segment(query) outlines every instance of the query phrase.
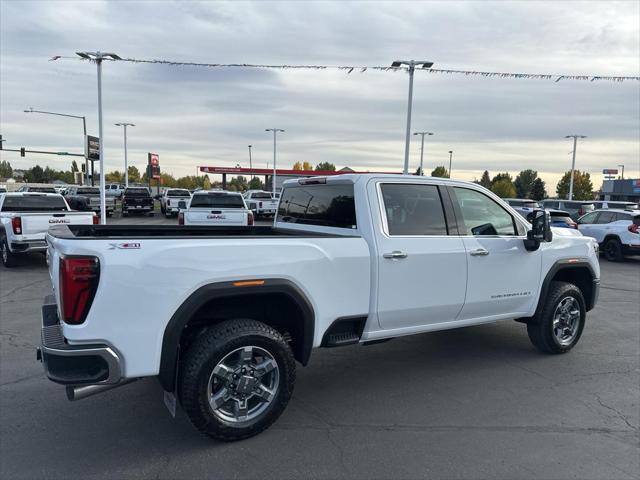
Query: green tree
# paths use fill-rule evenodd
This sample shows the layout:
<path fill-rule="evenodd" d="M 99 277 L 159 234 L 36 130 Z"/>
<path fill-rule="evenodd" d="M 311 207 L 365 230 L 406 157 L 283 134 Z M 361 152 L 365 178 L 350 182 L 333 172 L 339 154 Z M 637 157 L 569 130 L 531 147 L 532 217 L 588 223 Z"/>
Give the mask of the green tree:
<path fill-rule="evenodd" d="M 210 190 L 211 188 L 211 183 L 209 178 L 208 175 L 205 175 L 203 181 L 202 188 L 205 190 Z"/>
<path fill-rule="evenodd" d="M 30 183 L 45 183 L 44 170 L 39 165 L 35 165 L 35 166 L 25 172 L 25 180 Z"/>
<path fill-rule="evenodd" d="M 316 165 L 315 170 L 318 171 L 336 171 L 336 169 L 335 165 L 329 162 L 321 162 Z"/>
<path fill-rule="evenodd" d="M 579 170 L 575 170 L 574 173 L 573 200 L 593 200 L 593 186 L 588 172 L 582 172 Z M 558 183 L 556 188 L 557 198 L 568 199 L 571 171 L 567 171 Z"/>
<path fill-rule="evenodd" d="M 297 161 L 299 162 L 295 162 L 291 170 L 300 171 L 302 170 L 302 166 L 301 162 Z"/>
<path fill-rule="evenodd" d="M 443 166 L 437 166 L 431 173 L 431 177 L 435 177 L 448 178 L 448 173 L 447 169 Z"/>
<path fill-rule="evenodd" d="M 10 163 L 7 161 L 0 161 L 0 177 L 3 178 L 11 178 L 13 175 L 13 170 Z"/>
<path fill-rule="evenodd" d="M 534 182 L 538 177 L 538 172 L 531 169 L 527 169 L 520 172 L 516 177 L 514 184 L 516 190 L 516 194 L 517 198 L 525 199 L 530 197 Z"/>
<path fill-rule="evenodd" d="M 494 176 L 491 180 L 491 187 L 496 182 L 501 180 L 506 179 L 513 184 L 513 179 L 509 173 L 507 172 L 503 172 L 505 173 L 499 173 Z"/>
<path fill-rule="evenodd" d="M 123 173 L 117 170 L 114 171 L 110 172 L 108 172 L 105 176 L 105 181 L 108 182 L 119 183 L 123 183 L 124 181 L 124 177 Z"/>
<path fill-rule="evenodd" d="M 71 164 L 71 172 L 78 172 L 79 170 L 76 160 L 73 160 Z"/>
<path fill-rule="evenodd" d="M 532 186 L 530 193 L 530 198 L 539 201 L 545 199 L 547 195 L 545 182 L 540 178 L 536 178 Z"/>
<path fill-rule="evenodd" d="M 491 185 L 491 191 L 497 195 L 502 198 L 510 198 L 514 197 L 516 192 L 515 187 L 511 181 L 507 178 L 500 178 Z"/>
<path fill-rule="evenodd" d="M 492 188 L 491 187 L 491 181 L 489 173 L 486 169 L 482 175 L 480 180 L 478 183 L 482 186 L 488 189 Z"/>
<path fill-rule="evenodd" d="M 248 188 L 248 184 L 247 179 L 243 176 L 237 176 L 232 178 L 228 185 L 228 189 L 231 191 L 245 192 Z"/>
<path fill-rule="evenodd" d="M 139 170 L 134 166 L 129 166 L 128 169 L 128 176 L 129 182 L 137 183 L 141 182 L 141 175 Z"/>
<path fill-rule="evenodd" d="M 264 185 L 262 181 L 261 181 L 259 177 L 254 177 L 249 181 L 248 186 L 248 188 L 252 190 L 264 190 Z"/>

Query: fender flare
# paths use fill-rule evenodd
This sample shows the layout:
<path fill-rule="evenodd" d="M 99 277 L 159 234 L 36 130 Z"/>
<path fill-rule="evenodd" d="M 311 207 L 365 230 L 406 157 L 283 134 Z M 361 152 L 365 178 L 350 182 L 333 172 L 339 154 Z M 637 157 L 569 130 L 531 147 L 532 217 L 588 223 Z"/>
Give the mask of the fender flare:
<path fill-rule="evenodd" d="M 540 294 L 538 298 L 538 303 L 534 314 L 532 318 L 536 318 L 539 314 L 543 307 L 543 303 L 547 296 L 552 280 L 559 271 L 586 267 L 590 273 L 591 277 L 591 281 L 599 286 L 599 280 L 595 275 L 593 268 L 589 262 L 585 261 L 570 262 L 567 260 L 559 260 L 552 265 L 545 277 L 540 290 Z M 591 300 L 587 305 L 587 311 L 591 310 L 597 300 L 597 291 L 594 291 Z"/>
<path fill-rule="evenodd" d="M 223 282 L 207 284 L 199 288 L 188 297 L 178 308 L 166 325 L 163 337 L 160 363 L 159 378 L 161 384 L 165 390 L 170 392 L 175 390 L 180 341 L 184 328 L 196 312 L 207 303 L 213 300 L 220 300 L 233 297 L 235 298 L 247 295 L 258 295 L 281 294 L 286 296 L 293 301 L 302 313 L 303 329 L 303 340 L 294 353 L 297 359 L 305 366 L 308 362 L 313 344 L 315 332 L 315 314 L 311 304 L 301 289 L 291 281 L 284 279 L 265 279 L 263 285 L 235 286 L 233 282 Z"/>

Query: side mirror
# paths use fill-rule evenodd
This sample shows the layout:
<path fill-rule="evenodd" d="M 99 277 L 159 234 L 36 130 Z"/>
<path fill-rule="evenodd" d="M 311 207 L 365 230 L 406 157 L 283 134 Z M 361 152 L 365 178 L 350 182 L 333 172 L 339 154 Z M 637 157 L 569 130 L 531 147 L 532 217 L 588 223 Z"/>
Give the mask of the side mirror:
<path fill-rule="evenodd" d="M 543 210 L 534 210 L 531 221 L 532 225 L 532 229 L 527 232 L 527 237 L 524 241 L 525 247 L 528 251 L 534 251 L 538 249 L 541 242 L 551 242 L 553 237 L 550 225 L 550 217 L 549 213 Z"/>
<path fill-rule="evenodd" d="M 186 202 L 182 200 L 178 202 L 178 208 L 181 209 L 186 209 Z"/>

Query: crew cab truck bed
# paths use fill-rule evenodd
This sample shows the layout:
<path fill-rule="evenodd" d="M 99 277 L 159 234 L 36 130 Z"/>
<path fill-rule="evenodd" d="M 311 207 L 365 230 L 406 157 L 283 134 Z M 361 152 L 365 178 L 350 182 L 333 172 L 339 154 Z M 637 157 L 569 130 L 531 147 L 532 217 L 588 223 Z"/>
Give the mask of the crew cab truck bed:
<path fill-rule="evenodd" d="M 333 347 L 514 318 L 526 324 L 531 342 L 541 351 L 564 354 L 576 345 L 584 328 L 586 313 L 597 301 L 600 274 L 595 241 L 569 229 L 550 229 L 548 216 L 539 210 L 530 224 L 497 197 L 476 184 L 424 177 L 370 174 L 306 179 L 285 182 L 273 227 L 214 227 L 62 226 L 51 229 L 47 237 L 55 302 L 47 300 L 41 353 L 50 379 L 68 385 L 69 398 L 80 398 L 144 376 L 159 376 L 170 410 L 176 399 L 198 430 L 221 440 L 236 440 L 260 433 L 278 418 L 291 396 L 295 379 L 295 361 L 306 365 L 314 347 Z"/>

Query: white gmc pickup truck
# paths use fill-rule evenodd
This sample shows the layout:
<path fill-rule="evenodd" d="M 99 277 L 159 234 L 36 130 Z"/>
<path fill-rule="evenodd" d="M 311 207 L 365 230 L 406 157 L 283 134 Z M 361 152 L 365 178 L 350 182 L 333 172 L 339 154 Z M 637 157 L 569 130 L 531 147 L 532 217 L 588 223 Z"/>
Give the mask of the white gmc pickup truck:
<path fill-rule="evenodd" d="M 285 409 L 294 388 L 296 362 L 306 366 L 313 348 L 372 343 L 396 337 L 512 319 L 525 323 L 531 342 L 541 351 L 554 354 L 565 353 L 577 344 L 585 325 L 586 315 L 598 299 L 600 273 L 596 242 L 570 229 L 551 229 L 547 215 L 539 211 L 531 225 L 503 201 L 479 185 L 446 179 L 397 175 L 346 175 L 286 181 L 273 227 L 216 227 L 56 226 L 48 232 L 50 271 L 54 292 L 43 305 L 42 345 L 38 352 L 50 380 L 66 385 L 69 399 L 77 399 L 121 385 L 141 377 L 157 376 L 165 391 L 165 403 L 174 412 L 178 402 L 198 430 L 214 438 L 229 441 L 249 437 L 269 427 Z"/>

